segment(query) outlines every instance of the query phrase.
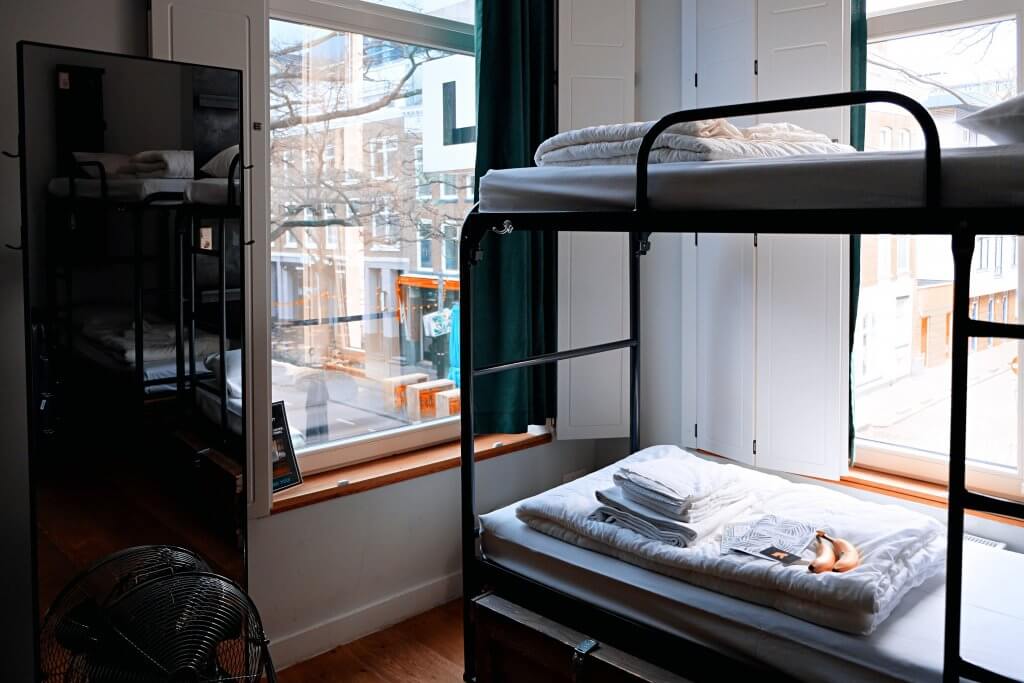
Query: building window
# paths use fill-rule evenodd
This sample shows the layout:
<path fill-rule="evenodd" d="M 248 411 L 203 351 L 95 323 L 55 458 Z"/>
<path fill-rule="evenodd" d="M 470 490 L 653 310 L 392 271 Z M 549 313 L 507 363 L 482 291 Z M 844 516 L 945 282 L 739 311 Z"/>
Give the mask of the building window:
<path fill-rule="evenodd" d="M 398 150 L 397 136 L 383 136 L 371 140 L 369 144 L 370 170 L 373 179 L 389 179 L 393 177 L 393 156 Z"/>
<path fill-rule="evenodd" d="M 442 173 L 439 179 L 439 189 L 438 200 L 442 202 L 455 202 L 459 200 L 458 185 L 458 176 L 451 173 Z"/>
<path fill-rule="evenodd" d="M 893 142 L 892 141 L 892 127 L 885 126 L 880 128 L 878 134 L 879 144 L 879 148 L 883 150 L 888 150 L 892 149 Z"/>
<path fill-rule="evenodd" d="M 458 271 L 458 226 L 450 221 L 445 223 L 444 228 L 444 268 L 446 272 L 453 273 Z"/>
<path fill-rule="evenodd" d="M 418 270 L 433 270 L 433 223 L 428 219 L 421 219 L 418 231 Z"/>
<path fill-rule="evenodd" d="M 860 375 L 854 379 L 857 464 L 908 476 L 943 481 L 948 474 L 953 265 L 948 237 L 920 236 L 896 237 L 894 269 L 888 267 L 888 240 L 883 236 L 862 236 L 858 342 Z M 963 146 L 965 138 L 957 121 L 968 113 L 1015 97 L 1020 69 L 1016 19 L 997 12 L 986 3 L 957 3 L 968 15 L 960 14 L 955 25 L 948 24 L 947 3 L 923 3 L 906 0 L 868 0 L 869 33 L 867 89 L 899 91 L 924 104 L 939 128 L 942 145 Z M 968 483 L 979 490 L 1020 495 L 1022 455 L 1017 441 L 1019 378 L 1010 368 L 1018 344 L 981 344 L 977 338 L 969 338 L 971 373 L 993 373 L 971 386 L 968 414 Z M 1003 263 L 998 239 L 979 237 L 976 243 L 976 267 L 981 273 L 971 283 L 981 294 L 970 301 L 968 314 L 977 320 L 983 301 L 990 320 L 995 313 L 994 295 L 984 294 L 986 287 L 1005 292 L 1008 276 L 1019 290 L 1020 273 Z M 866 137 L 883 149 L 916 149 L 923 145 L 912 117 L 883 104 L 866 107 Z M 911 337 L 916 355 L 908 362 L 892 350 Z M 966 139 L 973 146 L 991 144 L 984 136 L 970 135 Z M 991 279 L 1001 267 L 1003 280 L 995 287 Z"/>
<path fill-rule="evenodd" d="M 910 237 L 906 236 L 898 236 L 896 239 L 897 263 L 897 269 L 898 273 L 907 273 L 910 269 Z"/>
<path fill-rule="evenodd" d="M 335 156 L 335 146 L 333 142 L 329 142 L 325 145 L 323 155 L 324 167 L 327 172 L 330 173 L 334 170 L 336 161 Z"/>
<path fill-rule="evenodd" d="M 414 167 L 416 183 L 416 188 L 415 195 L 417 200 L 428 201 L 432 199 L 432 189 L 431 184 L 424 172 L 423 149 L 423 145 L 416 145 L 414 152 Z"/>
<path fill-rule="evenodd" d="M 399 217 L 394 210 L 394 202 L 392 196 L 379 197 L 374 203 L 371 218 L 371 234 L 374 239 L 376 248 L 399 249 L 400 229 Z"/>

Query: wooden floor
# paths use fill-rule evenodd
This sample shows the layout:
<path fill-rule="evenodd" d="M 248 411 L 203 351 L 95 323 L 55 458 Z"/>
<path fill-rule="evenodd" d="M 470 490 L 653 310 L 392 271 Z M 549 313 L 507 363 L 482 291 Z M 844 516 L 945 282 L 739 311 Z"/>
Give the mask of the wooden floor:
<path fill-rule="evenodd" d="M 381 683 L 457 683 L 462 681 L 463 655 L 461 602 L 454 601 L 387 629 L 335 649 L 287 669 L 278 674 L 280 683 L 324 683 L 328 682 Z"/>

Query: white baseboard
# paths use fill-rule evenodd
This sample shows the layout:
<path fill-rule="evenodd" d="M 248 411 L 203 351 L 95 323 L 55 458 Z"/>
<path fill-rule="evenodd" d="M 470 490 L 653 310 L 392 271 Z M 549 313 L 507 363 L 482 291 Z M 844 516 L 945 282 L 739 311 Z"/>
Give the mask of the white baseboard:
<path fill-rule="evenodd" d="M 414 616 L 461 596 L 462 582 L 461 572 L 456 572 L 421 584 L 288 635 L 272 638 L 271 651 L 276 670 L 280 670 Z"/>

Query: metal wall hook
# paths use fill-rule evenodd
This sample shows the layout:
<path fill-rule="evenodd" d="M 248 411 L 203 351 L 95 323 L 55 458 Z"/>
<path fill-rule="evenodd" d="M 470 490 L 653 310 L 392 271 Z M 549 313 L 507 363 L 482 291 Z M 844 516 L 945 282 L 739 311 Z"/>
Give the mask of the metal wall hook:
<path fill-rule="evenodd" d="M 495 234 L 502 235 L 506 235 L 512 233 L 514 229 L 514 227 L 511 220 L 508 219 L 504 220 L 500 229 L 496 227 L 492 227 L 491 229 Z"/>
<path fill-rule="evenodd" d="M 24 250 L 24 246 L 20 244 L 16 246 L 9 243 L 4 243 L 5 248 L 16 251 L 22 251 Z"/>
<path fill-rule="evenodd" d="M 255 244 L 255 240 L 253 239 L 251 240 L 249 240 L 243 243 L 245 247 L 246 246 L 251 246 Z"/>
<path fill-rule="evenodd" d="M 250 170 L 254 168 L 254 165 L 252 164 L 248 164 L 250 165 L 246 165 L 242 166 L 243 170 Z"/>
<path fill-rule="evenodd" d="M 8 151 L 4 150 L 3 149 L 0 153 L 2 153 L 5 157 L 13 159 L 16 159 L 20 157 L 20 153 L 12 153 Z"/>

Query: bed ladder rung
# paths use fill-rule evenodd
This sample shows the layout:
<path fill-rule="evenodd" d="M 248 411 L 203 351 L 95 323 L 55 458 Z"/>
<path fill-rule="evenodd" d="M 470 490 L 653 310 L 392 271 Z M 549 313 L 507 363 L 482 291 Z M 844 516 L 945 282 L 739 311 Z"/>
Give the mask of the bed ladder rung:
<path fill-rule="evenodd" d="M 1008 500 L 965 490 L 963 499 L 964 503 L 964 508 L 1019 519 L 1024 519 L 1024 503 Z"/>
<path fill-rule="evenodd" d="M 984 683 L 1012 683 L 1016 680 L 992 671 L 961 658 L 960 663 L 960 673 L 963 678 Z"/>
<path fill-rule="evenodd" d="M 1024 339 L 1024 325 L 1020 324 L 1006 323 L 971 319 L 968 323 L 968 335 L 971 337 L 988 337 L 1018 339 Z"/>

